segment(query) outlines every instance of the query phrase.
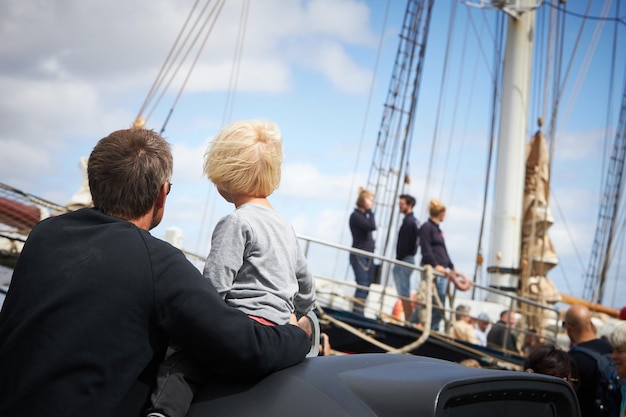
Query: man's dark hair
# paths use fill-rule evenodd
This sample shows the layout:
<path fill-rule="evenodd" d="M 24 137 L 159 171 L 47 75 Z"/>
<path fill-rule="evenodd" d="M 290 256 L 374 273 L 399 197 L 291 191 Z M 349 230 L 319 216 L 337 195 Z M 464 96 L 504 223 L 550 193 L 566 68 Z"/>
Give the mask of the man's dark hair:
<path fill-rule="evenodd" d="M 136 219 L 146 214 L 153 206 L 158 195 L 159 190 L 164 183 L 170 180 L 173 169 L 173 159 L 169 143 L 155 132 L 151 130 L 141 129 L 128 129 L 115 131 L 98 142 L 89 157 L 87 170 L 90 190 L 95 208 L 108 215 L 127 220 Z"/>
<path fill-rule="evenodd" d="M 399 199 L 404 199 L 407 205 L 411 206 L 409 207 L 414 207 L 416 203 L 416 199 L 412 196 L 408 194 L 401 194 L 399 197 Z"/>

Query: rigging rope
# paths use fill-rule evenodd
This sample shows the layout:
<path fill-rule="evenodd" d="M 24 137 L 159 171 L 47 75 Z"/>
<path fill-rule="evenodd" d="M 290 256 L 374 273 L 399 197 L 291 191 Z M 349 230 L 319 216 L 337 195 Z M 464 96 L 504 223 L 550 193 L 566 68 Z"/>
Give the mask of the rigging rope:
<path fill-rule="evenodd" d="M 468 130 L 469 118 L 471 111 L 474 94 L 474 90 L 477 84 L 479 57 L 475 56 L 474 65 L 470 85 L 470 91 L 468 95 L 468 102 L 466 108 L 465 117 L 462 130 L 461 143 L 460 149 L 463 149 Z M 453 196 L 455 195 L 456 181 L 459 175 L 459 171 L 461 164 L 461 159 L 463 155 L 463 151 L 458 151 L 457 154 L 457 162 L 456 162 L 452 185 L 450 188 L 450 193 L 447 201 L 452 201 Z M 484 9 L 480 9 L 483 11 L 483 18 L 485 15 Z M 488 26 L 488 22 L 485 22 L 486 26 Z M 489 31 L 491 35 L 491 30 L 489 27 Z"/>
<path fill-rule="evenodd" d="M 430 154 L 423 196 L 421 205 L 424 209 L 427 203 L 430 199 L 429 195 L 430 193 L 430 182 L 433 175 L 435 155 L 436 154 L 438 130 L 439 126 L 439 120 L 441 115 L 441 111 L 445 98 L 444 92 L 447 79 L 448 60 L 450 55 L 451 43 L 454 31 L 456 10 L 457 2 L 453 2 L 451 7 L 449 23 L 450 21 L 451 23 L 448 28 L 448 35 L 447 39 L 441 80 L 439 92 L 439 98 L 436 115 Z"/>
<path fill-rule="evenodd" d="M 202 9 L 198 14 L 191 28 L 186 30 L 199 2 L 194 3 L 193 7 L 167 56 L 165 61 L 160 70 L 158 75 L 149 92 L 135 120 L 135 127 L 143 127 L 152 115 L 191 52 L 196 45 L 202 33 L 212 19 L 204 38 L 189 69 L 175 98 L 160 132 L 163 132 L 175 107 L 183 92 L 191 74 L 198 60 L 219 15 L 225 3 L 225 0 L 217 0 L 215 4 L 206 17 L 198 30 L 196 28 L 212 2 L 208 0 Z M 148 106 L 151 101 L 153 101 L 152 107 L 145 118 L 142 117 Z M 188 45 L 180 60 L 179 57 L 187 45 Z M 155 100 L 155 97 L 160 89 L 160 93 Z M 190 43 L 191 37 L 195 32 L 195 35 Z M 188 33 L 183 38 L 184 32 Z"/>
<path fill-rule="evenodd" d="M 568 11 L 564 9 L 562 11 L 569 15 L 586 19 L 602 21 L 613 21 L 619 24 L 626 25 L 626 19 L 622 17 L 618 17 L 612 18 L 605 15 L 599 16 L 590 16 L 587 14 L 583 15 L 575 12 Z M 559 5 L 555 5 L 550 2 L 546 2 L 548 3 L 544 3 L 553 8 L 559 9 L 562 7 Z"/>
<path fill-rule="evenodd" d="M 185 31 L 190 20 L 200 0 L 196 0 L 193 5 L 186 19 L 173 44 L 152 85 L 136 117 L 135 122 L 135 127 L 143 127 L 147 121 L 142 118 L 143 113 L 154 96 L 154 95 L 161 84 L 165 75 L 166 69 L 170 68 L 173 53 L 176 49 L 182 35 Z"/>
<path fill-rule="evenodd" d="M 226 125 L 226 121 L 231 119 L 234 106 L 234 102 L 240 68 L 241 66 L 242 55 L 247 25 L 248 14 L 250 5 L 250 0 L 245 0 L 241 12 L 239 28 L 235 50 L 234 57 L 234 63 L 230 78 L 225 108 L 225 110 L 222 121 L 222 126 Z"/>
<path fill-rule="evenodd" d="M 444 168 L 447 167 L 449 163 L 453 140 L 452 136 L 456 126 L 456 118 L 460 97 L 462 81 L 465 73 L 464 71 L 459 71 L 458 74 L 456 90 L 456 95 L 454 101 L 452 116 L 449 129 L 443 174 L 441 186 L 442 194 L 445 189 L 447 174 L 448 170 Z M 469 26 L 466 22 L 465 27 L 465 31 L 463 35 L 463 41 L 460 65 L 460 68 L 465 68 L 465 60 L 467 48 Z M 465 136 L 463 133 L 459 146 L 456 147 L 457 155 L 461 155 L 462 153 Z M 452 204 L 454 194 L 451 186 L 451 193 L 449 199 L 447 199 L 449 205 Z M 458 171 L 459 160 L 457 157 L 457 168 L 454 172 Z"/>
<path fill-rule="evenodd" d="M 361 153 L 365 139 L 365 134 L 367 125 L 369 118 L 369 113 L 373 97 L 373 93 L 376 83 L 378 68 L 380 62 L 381 52 L 383 48 L 383 43 L 385 36 L 391 0 L 387 0 L 385 11 L 382 22 L 378 45 L 368 96 L 361 132 L 360 139 L 357 148 L 354 167 L 349 190 L 354 190 L 356 181 L 357 170 L 360 162 Z M 353 205 L 354 197 L 348 196 L 347 201 L 343 224 L 348 224 L 348 219 L 351 213 L 351 209 Z M 338 264 L 339 253 L 336 253 L 335 260 L 333 267 L 333 274 L 335 274 Z M 340 242 L 344 241 L 345 227 L 340 231 Z M 346 279 L 350 268 L 346 267 L 345 277 Z"/>
<path fill-rule="evenodd" d="M 160 133 L 162 134 L 176 105 L 182 94 L 197 62 L 206 43 L 224 6 L 226 0 L 221 0 L 211 11 L 195 38 L 193 43 L 185 54 L 183 60 L 185 59 L 191 50 L 191 48 L 195 43 L 211 18 L 214 18 L 206 33 L 202 43 L 198 50 L 194 59 L 188 71 L 176 97 L 173 103 L 169 113 L 161 129 Z M 178 71 L 184 62 L 181 61 L 176 71 Z M 175 74 L 173 74 L 168 85 L 173 81 Z M 165 92 L 164 90 L 161 96 L 162 97 Z"/>
<path fill-rule="evenodd" d="M 495 147 L 497 123 L 499 111 L 500 95 L 499 87 L 503 64 L 502 47 L 504 36 L 504 15 L 499 13 L 496 23 L 496 31 L 497 35 L 496 42 L 496 46 L 493 52 L 494 75 L 491 108 L 490 136 L 485 181 L 485 185 L 483 195 L 483 207 L 479 232 L 478 245 L 476 255 L 476 263 L 473 278 L 474 282 L 477 282 L 477 276 L 482 267 L 483 255 L 482 244 L 485 225 L 487 203 L 494 147 Z"/>
<path fill-rule="evenodd" d="M 225 125 L 227 120 L 231 118 L 234 106 L 234 102 L 241 63 L 248 18 L 250 1 L 244 1 L 240 16 L 238 32 L 233 60 L 233 65 L 230 76 L 223 116 L 222 115 L 221 128 Z M 212 196 L 216 197 L 216 187 L 209 187 L 205 200 L 204 208 L 198 230 L 198 236 L 196 244 L 196 251 L 200 251 L 201 246 L 204 244 L 204 238 L 208 239 L 211 234 L 211 230 L 204 231 L 208 216 L 212 217 L 215 212 L 216 198 L 213 198 L 210 210 L 208 210 L 209 204 Z"/>
<path fill-rule="evenodd" d="M 580 69 L 568 101 L 568 106 L 564 112 L 564 116 L 560 124 L 565 125 L 568 121 L 581 88 L 591 63 L 591 60 L 595 52 L 605 21 L 599 21 L 592 36 L 592 39 L 587 49 L 583 62 L 580 66 Z M 610 10 L 611 0 L 606 0 L 601 11 L 602 16 L 606 16 Z"/>

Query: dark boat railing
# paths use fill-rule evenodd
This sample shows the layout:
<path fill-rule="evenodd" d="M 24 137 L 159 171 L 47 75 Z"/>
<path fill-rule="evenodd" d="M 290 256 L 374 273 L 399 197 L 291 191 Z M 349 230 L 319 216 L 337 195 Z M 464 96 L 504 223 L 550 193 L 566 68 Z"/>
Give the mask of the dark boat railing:
<path fill-rule="evenodd" d="M 363 288 L 350 279 L 340 280 L 328 277 L 328 275 L 338 276 L 328 271 L 329 267 L 327 260 L 332 256 L 338 258 L 343 253 L 346 260 L 351 253 L 371 257 L 381 270 L 380 284 L 369 287 L 370 294 L 365 307 L 368 316 L 385 321 L 411 327 L 416 326 L 393 315 L 393 308 L 399 297 L 395 291 L 395 286 L 389 284 L 392 265 L 398 265 L 415 270 L 422 281 L 427 282 L 428 276 L 425 268 L 382 255 L 365 251 L 323 240 L 298 234 L 298 237 L 303 244 L 303 249 L 318 284 L 317 294 L 320 305 L 334 308 L 337 304 L 339 309 L 351 310 L 350 304 L 356 302 L 351 294 L 357 288 Z M 473 283 L 474 291 L 469 291 L 471 298 L 457 298 L 457 289 L 452 285 L 448 284 L 449 308 L 444 305 L 443 311 L 444 329 L 441 333 L 446 334 L 453 322 L 454 305 L 469 302 L 482 307 L 490 306 L 492 311 L 508 310 L 522 313 L 523 320 L 520 327 L 507 326 L 505 340 L 510 332 L 531 337 L 539 337 L 556 343 L 561 321 L 559 311 L 555 306 L 479 284 Z M 527 316 L 529 307 L 537 311 L 538 321 L 548 323 L 537 329 L 524 328 L 529 319 Z M 506 303 L 490 303 L 479 299 L 490 293 L 498 295 L 506 299 Z M 418 300 L 417 304 L 430 315 L 430 306 Z M 316 255 L 316 250 L 325 254 L 320 261 Z M 432 284 L 423 286 L 427 289 L 432 288 Z M 442 276 L 438 272 L 433 271 L 433 275 Z M 426 301 L 432 299 L 428 293 Z M 505 352 L 505 345 L 501 348 Z M 327 271 L 320 272 L 321 268 Z"/>

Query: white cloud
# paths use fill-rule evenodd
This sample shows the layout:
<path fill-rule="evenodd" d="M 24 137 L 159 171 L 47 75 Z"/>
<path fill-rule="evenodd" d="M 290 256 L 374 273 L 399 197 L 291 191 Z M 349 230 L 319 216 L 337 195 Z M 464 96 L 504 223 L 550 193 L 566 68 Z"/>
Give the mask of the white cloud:
<path fill-rule="evenodd" d="M 284 165 L 283 169 L 280 188 L 277 192 L 283 195 L 298 198 L 314 199 L 320 201 L 343 201 L 347 195 L 352 195 L 352 173 L 347 173 L 343 175 L 333 175 L 323 174 L 318 167 L 307 163 L 292 163 Z"/>

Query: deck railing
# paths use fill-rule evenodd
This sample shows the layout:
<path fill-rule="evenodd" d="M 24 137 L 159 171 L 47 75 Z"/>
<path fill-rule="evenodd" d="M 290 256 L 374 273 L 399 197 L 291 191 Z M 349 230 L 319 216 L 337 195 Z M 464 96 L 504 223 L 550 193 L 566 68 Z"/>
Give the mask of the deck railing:
<path fill-rule="evenodd" d="M 370 292 L 366 305 L 366 315 L 386 321 L 391 321 L 404 325 L 413 325 L 392 314 L 395 304 L 401 297 L 396 294 L 391 271 L 394 264 L 415 270 L 418 281 L 426 279 L 425 268 L 388 257 L 323 240 L 298 234 L 311 269 L 318 282 L 327 283 L 318 287 L 318 300 L 329 307 L 351 310 L 351 304 L 356 302 L 352 296 L 355 289 L 361 287 L 355 283 L 351 270 L 346 272 L 345 279 L 336 279 L 337 273 L 329 272 L 330 266 L 328 260 L 342 256 L 347 260 L 350 253 L 371 257 L 381 270 L 380 282 L 369 287 Z M 480 307 L 481 311 L 473 309 L 471 316 L 476 318 L 480 312 L 486 309 L 491 312 L 492 323 L 502 310 L 513 311 L 520 314 L 522 318 L 514 328 L 507 323 L 505 341 L 510 331 L 519 336 L 534 337 L 555 342 L 561 328 L 559 310 L 554 306 L 476 283 L 473 284 L 473 289 L 466 292 L 469 297 L 465 297 L 449 282 L 448 289 L 448 301 L 444 300 L 443 317 L 443 332 L 447 333 L 454 320 L 456 306 L 460 304 L 468 304 L 472 307 Z M 508 301 L 504 304 L 484 301 L 488 293 L 498 294 Z M 527 324 L 531 322 L 544 324 L 540 328 L 530 329 Z M 412 299 L 422 308 L 426 307 L 426 303 Z M 443 275 L 434 272 L 438 277 Z M 325 289 L 332 286 L 331 290 Z"/>

